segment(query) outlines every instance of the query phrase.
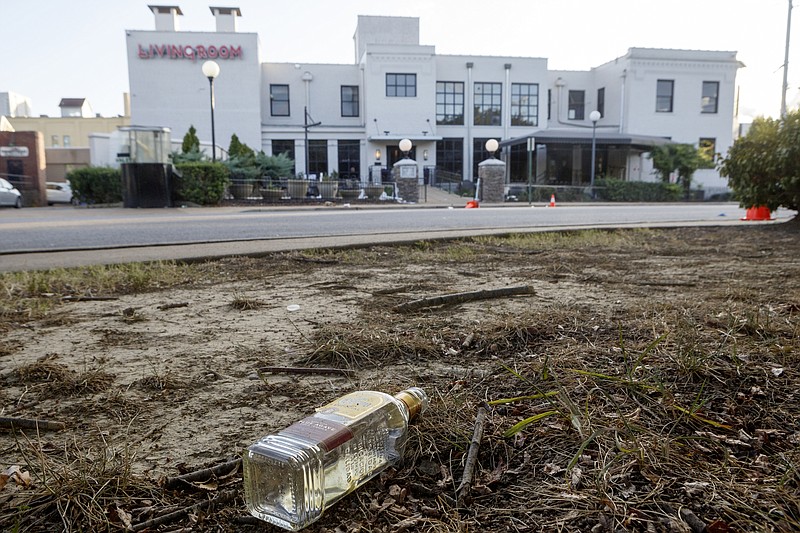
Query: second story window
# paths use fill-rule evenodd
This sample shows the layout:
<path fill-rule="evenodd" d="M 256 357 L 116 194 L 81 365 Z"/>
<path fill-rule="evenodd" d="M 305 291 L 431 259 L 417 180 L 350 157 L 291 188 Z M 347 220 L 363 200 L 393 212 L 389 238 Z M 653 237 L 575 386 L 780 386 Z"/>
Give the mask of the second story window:
<path fill-rule="evenodd" d="M 63 138 L 63 144 L 65 148 L 71 147 L 71 137 L 68 135 L 64 135 Z"/>
<path fill-rule="evenodd" d="M 59 147 L 59 140 L 60 140 L 58 135 L 51 135 L 51 146 L 54 147 Z"/>
<path fill-rule="evenodd" d="M 437 82 L 436 87 L 436 120 L 438 125 L 464 125 L 464 82 Z"/>
<path fill-rule="evenodd" d="M 585 112 L 585 91 L 581 90 L 570 90 L 568 94 L 568 120 L 584 120 Z"/>
<path fill-rule="evenodd" d="M 502 101 L 502 83 L 475 82 L 474 87 L 474 125 L 490 125 L 497 126 L 501 125 Z"/>
<path fill-rule="evenodd" d="M 714 114 L 718 112 L 719 82 L 704 81 L 702 85 L 701 113 L 710 113 Z"/>
<path fill-rule="evenodd" d="M 386 97 L 416 97 L 416 74 L 386 73 Z"/>
<path fill-rule="evenodd" d="M 538 84 L 533 84 L 513 83 L 511 87 L 511 125 L 520 126 L 538 126 L 538 110 L 539 88 Z"/>
<path fill-rule="evenodd" d="M 675 80 L 657 80 L 656 105 L 656 112 L 673 112 L 674 81 Z"/>
<path fill-rule="evenodd" d="M 598 89 L 597 94 L 597 102 L 596 109 L 600 114 L 601 118 L 605 116 L 605 87 Z"/>
<path fill-rule="evenodd" d="M 341 117 L 359 117 L 359 86 L 341 86 Z"/>
<path fill-rule="evenodd" d="M 290 116 L 289 93 L 289 85 L 282 85 L 270 84 L 270 107 L 272 116 Z"/>

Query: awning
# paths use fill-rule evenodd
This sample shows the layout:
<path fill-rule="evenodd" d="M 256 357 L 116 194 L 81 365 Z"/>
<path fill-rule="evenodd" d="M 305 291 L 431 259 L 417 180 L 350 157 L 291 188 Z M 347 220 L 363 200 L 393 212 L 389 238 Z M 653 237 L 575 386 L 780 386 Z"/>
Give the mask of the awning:
<path fill-rule="evenodd" d="M 435 141 L 443 140 L 443 136 L 420 134 L 404 134 L 400 133 L 396 134 L 390 133 L 386 135 L 380 135 L 370 136 L 366 139 L 370 142 L 378 143 L 385 142 L 398 142 L 403 139 L 409 139 L 413 143 Z"/>
<path fill-rule="evenodd" d="M 576 130 L 540 130 L 527 135 L 505 140 L 499 143 L 501 148 L 523 144 L 527 144 L 529 138 L 533 138 L 535 143 L 548 145 L 555 144 L 580 145 L 592 143 L 592 131 Z M 596 130 L 595 135 L 595 142 L 597 146 L 625 146 L 638 149 L 647 150 L 655 146 L 660 146 L 672 143 L 671 139 L 664 137 Z"/>

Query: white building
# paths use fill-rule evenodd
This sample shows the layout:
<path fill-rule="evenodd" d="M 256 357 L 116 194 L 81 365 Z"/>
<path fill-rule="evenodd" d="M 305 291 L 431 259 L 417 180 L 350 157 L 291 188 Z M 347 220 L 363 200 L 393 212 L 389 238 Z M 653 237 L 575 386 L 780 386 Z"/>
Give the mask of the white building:
<path fill-rule="evenodd" d="M 724 154 L 733 142 L 735 77 L 740 66 L 735 52 L 669 50 L 631 48 L 627 54 L 588 71 L 549 71 L 546 58 L 437 55 L 434 46 L 420 44 L 418 18 L 359 16 L 354 36 L 355 61 L 351 64 L 262 63 L 257 34 L 235 32 L 239 8 L 210 8 L 217 21 L 217 32 L 183 32 L 178 30 L 179 6 L 150 6 L 156 17 L 156 31 L 127 31 L 131 103 L 131 124 L 170 127 L 174 140 L 180 140 L 192 124 L 203 142 L 211 139 L 209 83 L 200 70 L 204 60 L 215 59 L 221 70 L 214 82 L 216 144 L 225 150 L 234 132 L 243 143 L 271 154 L 286 152 L 296 161 L 296 172 L 353 174 L 363 181 L 380 178 L 375 168 L 388 168 L 401 157 L 397 143 L 405 137 L 415 144 L 411 156 L 423 167 L 471 181 L 477 176 L 477 164 L 486 158 L 485 140 L 500 139 L 504 157 L 508 161 L 507 180 L 511 183 L 527 180 L 519 164 L 520 146 L 537 145 L 536 181 L 578 185 L 589 183 L 589 150 L 592 134 L 591 110 L 602 113 L 595 130 L 598 175 L 608 174 L 627 179 L 655 180 L 646 152 L 650 146 L 668 140 L 700 146 L 712 152 Z M 726 183 L 711 169 L 699 171 L 694 178 L 706 188 L 726 188 Z"/>
<path fill-rule="evenodd" d="M 0 116 L 9 117 L 30 117 L 32 114 L 32 107 L 30 98 L 18 94 L 13 92 L 0 92 Z"/>

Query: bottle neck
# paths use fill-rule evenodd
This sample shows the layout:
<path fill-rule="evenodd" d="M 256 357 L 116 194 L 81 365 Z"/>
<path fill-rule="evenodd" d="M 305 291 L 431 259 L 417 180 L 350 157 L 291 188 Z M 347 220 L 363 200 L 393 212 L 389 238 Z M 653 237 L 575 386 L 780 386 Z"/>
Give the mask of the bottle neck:
<path fill-rule="evenodd" d="M 426 410 L 428 406 L 428 398 L 422 389 L 416 387 L 412 387 L 396 394 L 395 397 L 405 404 L 409 413 L 409 420 L 413 420 L 417 416 Z"/>

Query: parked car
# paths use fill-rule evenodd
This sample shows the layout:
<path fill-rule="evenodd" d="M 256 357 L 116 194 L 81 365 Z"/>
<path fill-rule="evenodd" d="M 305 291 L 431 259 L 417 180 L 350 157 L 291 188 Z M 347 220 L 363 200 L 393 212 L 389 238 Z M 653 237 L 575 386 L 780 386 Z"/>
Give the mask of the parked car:
<path fill-rule="evenodd" d="M 67 182 L 47 182 L 47 201 L 48 205 L 53 205 L 57 203 L 65 203 L 70 204 L 74 203 L 72 190 L 70 184 Z"/>
<path fill-rule="evenodd" d="M 22 208 L 22 196 L 19 190 L 6 180 L 0 177 L 0 205 L 11 206 L 18 208 Z"/>

